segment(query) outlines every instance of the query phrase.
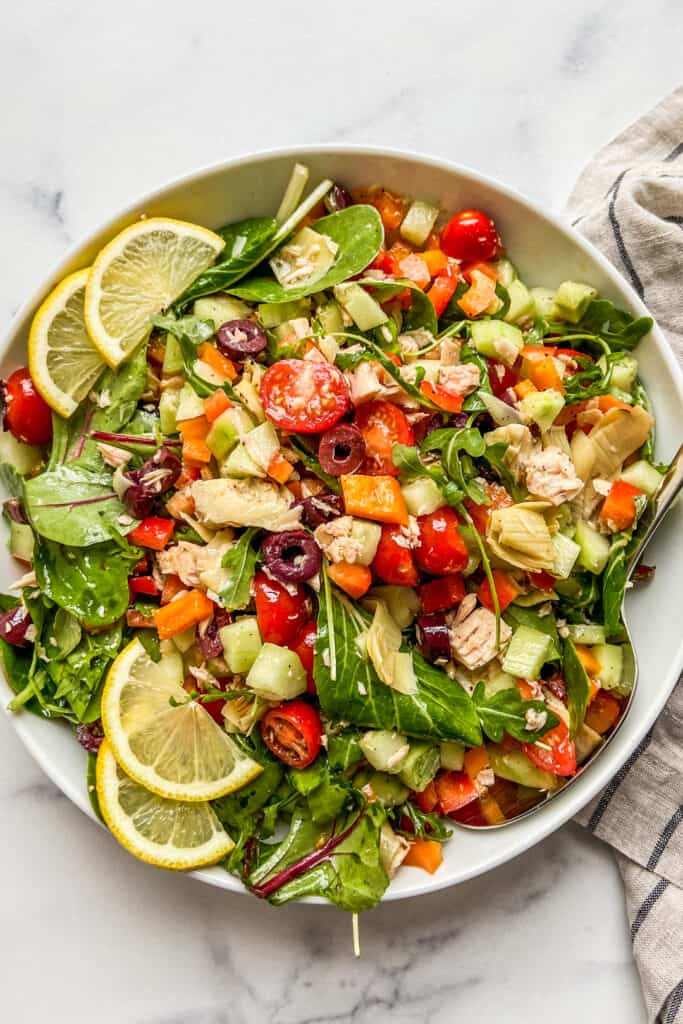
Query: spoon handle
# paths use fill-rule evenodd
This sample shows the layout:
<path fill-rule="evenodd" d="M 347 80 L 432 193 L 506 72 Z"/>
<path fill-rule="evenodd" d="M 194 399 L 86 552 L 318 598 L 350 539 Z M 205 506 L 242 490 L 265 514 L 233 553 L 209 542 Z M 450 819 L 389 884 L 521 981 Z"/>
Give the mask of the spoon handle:
<path fill-rule="evenodd" d="M 683 445 L 681 445 L 653 499 L 653 517 L 630 559 L 627 569 L 627 579 L 631 576 L 637 565 L 644 550 L 677 496 L 683 487 Z"/>

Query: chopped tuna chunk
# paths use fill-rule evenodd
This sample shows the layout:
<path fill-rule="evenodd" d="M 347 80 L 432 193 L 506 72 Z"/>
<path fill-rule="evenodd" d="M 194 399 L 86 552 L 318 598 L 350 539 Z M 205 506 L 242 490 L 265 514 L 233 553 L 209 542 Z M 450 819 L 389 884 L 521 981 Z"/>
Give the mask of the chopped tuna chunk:
<path fill-rule="evenodd" d="M 500 650 L 496 645 L 496 616 L 486 608 L 479 607 L 459 620 L 454 621 L 449 630 L 450 643 L 454 658 L 470 670 L 478 669 L 486 665 L 501 651 L 506 647 L 512 634 L 511 628 L 504 622 L 500 622 Z"/>
<path fill-rule="evenodd" d="M 526 485 L 531 495 L 551 502 L 554 505 L 559 505 L 576 497 L 583 487 L 583 481 L 578 477 L 572 459 L 558 447 L 551 445 L 544 449 L 536 450 L 526 457 L 523 464 Z"/>

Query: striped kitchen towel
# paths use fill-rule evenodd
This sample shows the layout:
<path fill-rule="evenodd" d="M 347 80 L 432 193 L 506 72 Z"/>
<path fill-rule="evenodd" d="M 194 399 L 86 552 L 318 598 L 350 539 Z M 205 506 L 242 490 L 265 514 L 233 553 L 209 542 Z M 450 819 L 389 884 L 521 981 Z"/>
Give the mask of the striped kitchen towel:
<path fill-rule="evenodd" d="M 639 970 L 648 1013 L 648 1021 L 657 1024 L 683 1024 L 683 682 L 681 678 L 659 720 L 601 794 L 579 814 L 577 821 L 614 848 L 624 883 L 634 956 Z M 606 146 L 582 173 L 568 202 L 567 213 L 573 224 L 603 252 L 632 285 L 658 321 L 679 359 L 683 362 L 683 308 L 681 288 L 683 261 L 683 87 Z"/>

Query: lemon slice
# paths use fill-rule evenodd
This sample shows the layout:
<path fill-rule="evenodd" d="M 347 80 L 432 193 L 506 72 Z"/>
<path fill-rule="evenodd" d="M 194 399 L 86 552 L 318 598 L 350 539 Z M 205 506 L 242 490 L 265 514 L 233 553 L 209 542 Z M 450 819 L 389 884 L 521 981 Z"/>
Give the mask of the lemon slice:
<path fill-rule="evenodd" d="M 102 356 L 110 366 L 115 367 L 149 334 L 151 327 L 150 318 L 173 303 L 197 277 L 211 265 L 225 244 L 222 238 L 209 230 L 190 223 L 161 217 L 140 220 L 123 230 L 100 251 L 91 269 L 86 288 L 85 301 L 85 318 L 89 334 Z"/>
<path fill-rule="evenodd" d="M 68 276 L 49 294 L 36 313 L 29 333 L 28 346 L 29 371 L 38 390 L 49 406 L 63 417 L 69 417 L 96 383 L 106 365 L 87 333 L 84 317 L 84 298 L 89 269 L 84 269 Z"/>
<path fill-rule="evenodd" d="M 105 739 L 99 750 L 96 768 L 96 786 L 99 805 L 107 825 L 118 840 L 130 853 L 149 864 L 178 870 L 195 868 L 222 860 L 234 847 L 234 843 L 224 830 L 209 803 L 188 803 L 162 798 L 150 792 L 129 777 L 117 763 L 110 746 Z"/>
<path fill-rule="evenodd" d="M 149 657 L 139 640 L 133 640 L 119 655 L 111 666 L 103 692 L 101 712 L 104 730 L 117 761 L 130 777 L 159 796 L 182 801 L 207 801 L 239 789 L 261 773 L 263 767 L 247 755 L 198 702 L 188 701 L 188 694 L 183 688 L 183 664 L 179 653 L 166 654 L 156 663 Z"/>

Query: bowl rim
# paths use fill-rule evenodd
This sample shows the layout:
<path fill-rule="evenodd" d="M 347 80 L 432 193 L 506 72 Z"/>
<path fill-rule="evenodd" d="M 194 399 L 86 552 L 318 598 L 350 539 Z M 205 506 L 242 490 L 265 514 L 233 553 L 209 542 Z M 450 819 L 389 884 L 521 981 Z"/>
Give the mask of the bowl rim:
<path fill-rule="evenodd" d="M 308 156 L 341 155 L 352 158 L 379 157 L 416 162 L 486 187 L 528 209 L 538 218 L 565 236 L 596 263 L 625 299 L 631 311 L 643 316 L 652 316 L 632 286 L 603 253 L 558 214 L 549 211 L 517 189 L 467 165 L 434 155 L 401 148 L 331 142 L 273 147 L 252 151 L 204 165 L 198 169 L 172 178 L 122 207 L 76 240 L 19 307 L 0 337 L 0 358 L 4 356 L 15 336 L 19 324 L 35 310 L 46 294 L 79 261 L 79 255 L 100 236 L 117 228 L 128 218 L 139 215 L 140 208 L 164 198 L 169 191 L 194 184 L 209 176 L 253 163 L 289 158 L 294 161 Z M 658 696 L 641 716 L 636 729 L 612 770 L 599 772 L 600 758 L 596 760 L 582 782 L 557 795 L 535 818 L 509 826 L 508 834 L 515 829 L 520 833 L 511 845 L 491 848 L 488 855 L 476 864 L 460 872 L 457 879 L 437 875 L 416 879 L 410 892 L 395 891 L 390 884 L 381 902 L 411 898 L 453 886 L 487 872 L 518 856 L 562 826 L 589 802 L 626 762 L 661 712 L 683 670 L 683 634 Z M 23 726 L 24 718 L 9 712 L 4 708 L 16 734 L 44 772 L 74 804 L 101 827 L 105 827 L 97 818 L 83 789 L 78 789 L 44 752 L 39 739 Z M 653 316 L 652 335 L 683 407 L 683 373 L 663 332 Z M 247 895 L 248 891 L 239 880 L 225 872 L 218 874 L 215 867 L 187 872 L 190 876 L 215 887 Z M 315 896 L 300 902 L 328 906 L 327 901 Z"/>

